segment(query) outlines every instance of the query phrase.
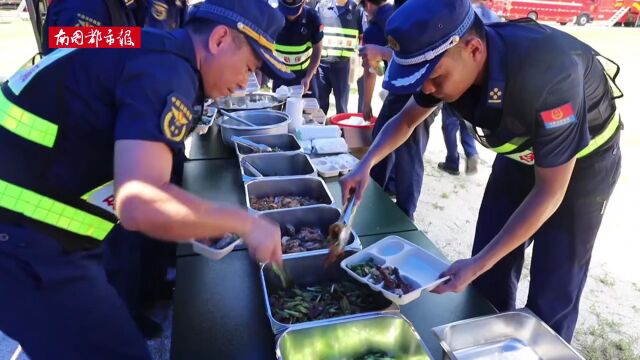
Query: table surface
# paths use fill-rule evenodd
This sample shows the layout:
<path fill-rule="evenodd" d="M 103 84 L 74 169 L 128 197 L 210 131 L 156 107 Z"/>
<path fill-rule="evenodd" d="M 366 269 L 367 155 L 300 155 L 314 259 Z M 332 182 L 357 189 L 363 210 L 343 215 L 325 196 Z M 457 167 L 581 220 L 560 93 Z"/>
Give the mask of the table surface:
<path fill-rule="evenodd" d="M 275 359 L 275 337 L 271 330 L 266 312 L 258 267 L 249 257 L 247 251 L 233 251 L 219 262 L 198 256 L 182 257 L 178 259 L 176 289 L 174 295 L 174 311 L 171 359 Z M 495 309 L 471 288 L 462 293 L 441 295 L 425 293 L 420 298 L 401 308 L 401 312 L 413 325 L 435 358 L 441 360 L 443 353 L 436 338 L 431 331 L 433 327 L 468 318 L 495 313 Z M 396 234 L 440 256 L 440 252 L 422 232 L 413 230 Z M 388 235 L 362 236 L 364 246 L 370 245 Z"/>
<path fill-rule="evenodd" d="M 246 198 L 238 161 L 237 159 L 220 159 L 216 160 L 199 160 L 186 162 L 184 167 L 183 186 L 186 190 L 207 200 L 226 203 L 246 208 Z M 413 222 L 401 211 L 376 182 L 370 181 L 361 203 L 358 207 L 353 222 L 353 227 L 358 237 L 414 230 L 417 229 Z M 335 206 L 342 208 L 341 193 L 338 176 L 324 180 L 333 198 Z M 189 256 L 195 254 L 190 245 L 178 245 L 177 256 Z"/>
<path fill-rule="evenodd" d="M 216 159 L 232 159 L 237 157 L 235 149 L 227 146 L 222 142 L 221 132 L 217 126 L 211 126 L 205 135 L 201 135 L 193 134 L 190 138 L 190 150 L 187 155 L 187 158 L 191 160 Z"/>

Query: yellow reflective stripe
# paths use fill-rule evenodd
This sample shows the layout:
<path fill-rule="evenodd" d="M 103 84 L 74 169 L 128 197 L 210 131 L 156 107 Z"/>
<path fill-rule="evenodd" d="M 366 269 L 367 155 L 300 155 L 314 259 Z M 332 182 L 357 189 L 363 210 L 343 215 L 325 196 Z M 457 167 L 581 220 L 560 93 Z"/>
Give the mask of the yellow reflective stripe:
<path fill-rule="evenodd" d="M 604 131 L 603 131 L 592 139 L 586 147 L 577 154 L 577 158 L 580 158 L 586 156 L 592 152 L 597 149 L 611 138 L 615 133 L 620 123 L 620 117 L 618 113 L 616 113 L 607 126 Z"/>
<path fill-rule="evenodd" d="M 56 138 L 58 129 L 57 125 L 51 122 L 41 118 L 19 107 L 8 100 L 0 90 L 0 126 L 15 134 L 28 140 L 46 147 L 52 148 Z"/>
<path fill-rule="evenodd" d="M 355 36 L 355 37 L 359 36 L 359 32 L 358 29 L 343 28 L 335 27 L 324 27 L 323 32 L 326 34 L 337 34 L 342 35 Z"/>
<path fill-rule="evenodd" d="M 96 216 L 37 193 L 2 180 L 0 180 L 0 207 L 19 213 L 27 217 L 76 234 L 89 237 L 98 240 L 103 240 L 111 230 L 115 224 Z"/>
<path fill-rule="evenodd" d="M 110 181 L 90 191 L 83 195 L 82 195 L 81 199 L 85 200 L 86 201 L 87 200 L 94 194 L 108 186 L 112 186 L 113 185 L 113 181 Z"/>
<path fill-rule="evenodd" d="M 284 64 L 289 65 L 297 65 L 305 61 L 310 58 L 314 50 L 310 49 L 309 50 L 303 53 L 294 55 L 290 54 L 285 54 L 276 52 L 276 55 Z"/>
<path fill-rule="evenodd" d="M 297 54 L 305 52 L 309 49 L 313 47 L 311 42 L 307 42 L 307 43 L 298 46 L 294 45 L 286 45 L 276 44 L 275 49 L 276 51 L 281 52 L 285 52 L 290 53 Z"/>
<path fill-rule="evenodd" d="M 329 56 L 346 57 L 350 57 L 355 54 L 355 51 L 351 50 L 343 50 L 327 49 L 323 49 L 322 52 L 322 56 L 325 57 Z"/>
<path fill-rule="evenodd" d="M 309 66 L 310 62 L 311 59 L 306 60 L 304 63 L 299 65 L 295 65 L 289 66 L 289 69 L 292 71 L 297 71 L 305 69 Z"/>
<path fill-rule="evenodd" d="M 501 154 L 510 152 L 514 150 L 524 143 L 524 142 L 530 138 L 527 137 L 516 137 L 509 142 L 502 145 L 498 147 L 491 149 L 495 152 Z"/>

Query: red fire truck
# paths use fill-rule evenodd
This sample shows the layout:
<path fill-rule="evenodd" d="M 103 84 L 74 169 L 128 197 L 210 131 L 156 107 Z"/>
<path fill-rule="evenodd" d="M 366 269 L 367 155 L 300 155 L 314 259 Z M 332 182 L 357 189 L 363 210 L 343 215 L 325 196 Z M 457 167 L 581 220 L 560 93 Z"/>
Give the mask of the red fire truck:
<path fill-rule="evenodd" d="M 553 21 L 562 24 L 573 23 L 582 26 L 594 20 L 604 21 L 606 25 L 612 26 L 618 24 L 625 25 L 640 25 L 640 0 L 488 0 L 487 5 L 500 16 L 506 19 L 514 19 L 526 17 L 541 21 Z"/>

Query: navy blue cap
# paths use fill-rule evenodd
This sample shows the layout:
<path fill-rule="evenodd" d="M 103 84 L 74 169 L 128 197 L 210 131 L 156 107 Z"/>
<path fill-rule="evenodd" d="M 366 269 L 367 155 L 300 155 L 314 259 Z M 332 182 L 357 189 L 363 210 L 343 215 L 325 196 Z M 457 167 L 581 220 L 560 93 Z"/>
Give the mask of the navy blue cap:
<path fill-rule="evenodd" d="M 208 19 L 229 26 L 243 34 L 255 51 L 263 60 L 261 71 L 271 78 L 289 79 L 294 77 L 286 65 L 279 60 L 275 54 L 275 39 L 284 26 L 285 20 L 282 14 L 265 0 L 207 0 L 202 3 L 193 6 L 189 13 L 189 19 L 197 18 Z"/>
<path fill-rule="evenodd" d="M 279 3 L 278 8 L 283 15 L 288 16 L 294 16 L 298 14 L 300 10 L 300 8 L 304 5 L 305 1 L 303 0 L 279 0 Z"/>
<path fill-rule="evenodd" d="M 412 93 L 417 91 L 432 72 L 446 51 L 457 44 L 473 23 L 475 13 L 469 0 L 409 0 L 400 7 L 387 21 L 385 33 L 389 46 L 395 51 L 383 81 L 383 87 L 393 93 Z"/>

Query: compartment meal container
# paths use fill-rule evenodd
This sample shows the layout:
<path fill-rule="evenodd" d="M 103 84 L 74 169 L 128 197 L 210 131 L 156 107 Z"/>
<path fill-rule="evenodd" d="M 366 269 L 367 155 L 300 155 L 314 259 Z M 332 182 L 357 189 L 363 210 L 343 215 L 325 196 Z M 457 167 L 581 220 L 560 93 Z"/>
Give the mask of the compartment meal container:
<path fill-rule="evenodd" d="M 483 358 L 492 359 L 527 359 L 562 360 L 583 359 L 574 349 L 537 317 L 524 311 L 514 311 L 460 321 L 433 328 L 434 332 L 449 359 L 456 360 L 462 360 Z"/>
<path fill-rule="evenodd" d="M 232 136 L 270 135 L 271 134 L 286 134 L 288 131 L 288 125 L 291 121 L 288 115 L 283 112 L 271 110 L 250 110 L 246 111 L 238 111 L 232 114 L 257 126 L 249 126 L 225 116 L 218 117 L 217 124 L 221 130 L 223 142 L 228 146 L 232 147 L 236 144 L 231 140 Z"/>
<path fill-rule="evenodd" d="M 308 328 L 290 329 L 284 332 L 277 341 L 276 348 L 276 355 L 279 360 L 338 359 L 352 359 L 370 352 L 384 352 L 397 359 L 405 359 L 420 360 L 433 359 L 421 338 L 409 321 L 399 314 L 377 314 L 353 320 L 342 320 L 331 323 Z"/>
<path fill-rule="evenodd" d="M 296 208 L 276 210 L 265 213 L 260 215 L 280 225 L 281 231 L 284 235 L 286 232 L 286 225 L 292 225 L 298 231 L 303 227 L 320 228 L 324 235 L 327 235 L 329 227 L 338 221 L 341 215 L 341 211 L 334 207 L 326 205 L 319 205 L 303 208 Z M 348 242 L 345 247 L 345 250 L 351 250 L 358 251 L 362 249 L 362 245 L 358 237 L 352 229 Z M 321 253 L 327 253 L 329 249 L 321 249 L 309 251 L 289 254 L 283 254 L 285 258 L 295 255 L 309 255 Z"/>
<path fill-rule="evenodd" d="M 300 286 L 315 286 L 338 281 L 353 281 L 341 268 L 338 262 L 325 266 L 328 253 L 307 256 L 302 254 L 296 254 L 283 260 L 284 271 L 288 274 L 290 283 Z M 282 281 L 272 269 L 270 264 L 265 264 L 261 266 L 260 275 L 267 314 L 273 331 L 277 335 L 287 330 L 333 323 L 340 320 L 357 319 L 367 315 L 394 313 L 399 313 L 399 307 L 376 292 L 371 293 L 380 303 L 380 308 L 372 311 L 349 315 L 294 324 L 286 324 L 277 321 L 272 314 L 272 309 L 268 298 L 283 287 Z M 354 251 L 346 251 L 347 256 L 354 253 Z"/>
<path fill-rule="evenodd" d="M 280 154 L 287 153 L 303 153 L 302 148 L 300 144 L 293 135 L 286 133 L 280 134 L 260 135 L 246 136 L 242 137 L 259 144 L 263 144 L 273 148 L 277 148 L 282 151 L 276 152 Z M 250 148 L 238 144 L 234 144 L 239 158 L 255 153 Z"/>
<path fill-rule="evenodd" d="M 440 279 L 439 276 L 450 264 L 427 251 L 398 236 L 388 236 L 354 255 L 344 259 L 341 263 L 342 268 L 355 279 L 369 286 L 375 291 L 379 291 L 390 300 L 400 305 L 404 305 L 418 298 L 424 290 L 430 291 L 447 278 Z M 413 287 L 414 291 L 401 295 L 397 295 L 383 288 L 383 282 L 375 284 L 370 281 L 371 275 L 363 278 L 350 269 L 351 266 L 366 262 L 371 257 L 376 265 L 393 267 L 397 267 L 403 280 Z"/>
<path fill-rule="evenodd" d="M 261 211 L 252 208 L 250 202 L 250 198 L 254 196 L 258 198 L 262 198 L 270 196 L 307 196 L 319 200 L 319 204 L 333 205 L 333 199 L 326 185 L 322 179 L 315 177 L 303 176 L 301 177 L 295 177 L 268 179 L 259 179 L 245 183 L 245 194 L 247 207 L 250 212 L 256 213 L 274 211 L 278 209 Z M 304 206 L 300 208 L 306 208 L 310 206 Z"/>
<path fill-rule="evenodd" d="M 278 111 L 282 111 L 284 108 L 285 101 L 280 99 L 272 93 L 256 92 L 239 96 L 227 96 L 211 102 L 210 106 L 211 106 L 230 112 L 249 110 L 256 110 L 269 109 Z"/>
<path fill-rule="evenodd" d="M 296 176 L 316 176 L 317 173 L 308 156 L 302 153 L 261 153 L 244 156 L 240 160 L 240 166 L 244 182 L 260 179 L 247 168 L 244 162 L 252 166 L 266 178 L 278 178 Z"/>

